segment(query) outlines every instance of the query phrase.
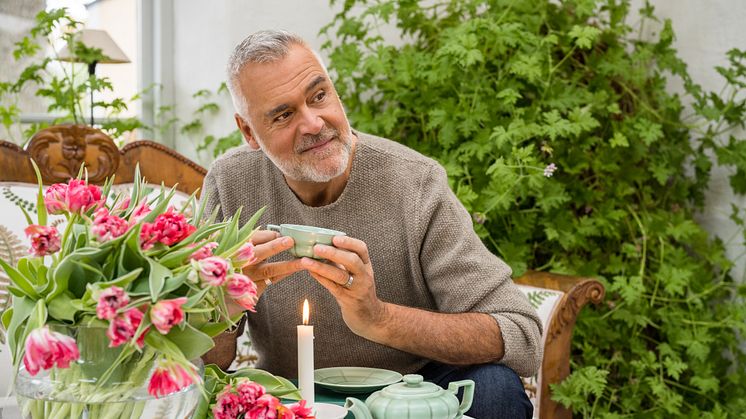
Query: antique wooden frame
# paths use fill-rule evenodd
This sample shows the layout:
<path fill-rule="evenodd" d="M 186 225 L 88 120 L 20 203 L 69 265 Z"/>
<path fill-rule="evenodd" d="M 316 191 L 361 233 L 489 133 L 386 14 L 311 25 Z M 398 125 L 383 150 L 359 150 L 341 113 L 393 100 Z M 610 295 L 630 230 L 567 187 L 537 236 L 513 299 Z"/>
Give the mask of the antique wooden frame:
<path fill-rule="evenodd" d="M 101 131 L 86 125 L 57 125 L 42 130 L 35 134 L 24 149 L 12 143 L 0 140 L 0 181 L 36 183 L 36 179 L 30 158 L 38 164 L 44 184 L 66 182 L 69 178 L 77 176 L 80 166 L 84 161 L 88 172 L 89 180 L 94 183 L 101 183 L 107 178 L 115 174 L 115 184 L 129 183 L 133 181 L 136 166 L 139 162 L 141 174 L 148 182 L 158 184 L 162 182 L 168 186 L 177 185 L 177 189 L 189 195 L 202 186 L 206 170 L 177 152 L 155 142 L 146 140 L 135 141 L 126 145 L 120 151 L 111 138 Z"/>

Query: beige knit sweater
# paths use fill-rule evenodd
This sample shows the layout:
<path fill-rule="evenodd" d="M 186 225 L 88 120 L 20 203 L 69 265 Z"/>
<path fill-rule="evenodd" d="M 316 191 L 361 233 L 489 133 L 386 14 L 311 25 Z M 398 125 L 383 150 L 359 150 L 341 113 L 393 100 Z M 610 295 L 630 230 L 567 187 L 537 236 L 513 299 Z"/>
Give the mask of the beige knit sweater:
<path fill-rule="evenodd" d="M 378 297 L 387 302 L 441 312 L 478 312 L 491 314 L 499 324 L 505 344 L 505 355 L 501 362 L 525 377 L 534 374 L 541 360 L 541 325 L 536 313 L 524 295 L 512 282 L 510 267 L 488 251 L 474 232 L 470 216 L 449 188 L 445 171 L 438 163 L 398 143 L 356 132 L 359 139 L 348 184 L 336 202 L 322 207 L 309 207 L 302 203 L 288 187 L 281 173 L 261 151 L 253 151 L 246 146 L 230 151 L 214 162 L 205 180 L 204 191 L 208 194 L 207 215 L 219 203 L 221 210 L 220 217 L 234 213 L 242 206 L 242 224 L 260 207 L 269 206 L 259 222 L 264 225 L 287 223 L 313 225 L 342 231 L 367 243 L 374 270 Z M 334 298 L 305 272 L 300 272 L 269 287 L 259 300 L 255 313 L 249 313 L 248 320 L 253 346 L 259 355 L 258 367 L 286 377 L 297 377 L 296 326 L 301 323 L 301 308 L 304 297 L 309 300 L 315 336 L 315 366 L 319 368 L 335 366 L 361 366 L 385 368 L 405 373 L 415 372 L 427 363 L 426 359 L 369 341 L 352 333 L 346 326 Z M 288 259 L 290 255 L 285 254 L 275 260 Z"/>

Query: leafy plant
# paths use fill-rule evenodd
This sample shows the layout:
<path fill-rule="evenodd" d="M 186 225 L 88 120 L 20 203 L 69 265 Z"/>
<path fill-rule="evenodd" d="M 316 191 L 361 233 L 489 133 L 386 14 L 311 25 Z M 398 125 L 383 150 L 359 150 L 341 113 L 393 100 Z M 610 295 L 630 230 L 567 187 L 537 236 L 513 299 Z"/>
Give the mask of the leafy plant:
<path fill-rule="evenodd" d="M 745 289 L 730 275 L 733 262 L 727 259 L 722 241 L 706 232 L 693 218 L 701 208 L 713 163 L 729 167 L 734 192 L 746 193 L 746 142 L 736 137 L 734 128 L 743 127 L 745 114 L 746 52 L 734 49 L 728 53 L 729 67 L 716 69 L 726 79 L 723 92 L 707 92 L 694 83 L 672 45 L 674 38 L 671 22 L 659 20 L 647 2 L 641 10 L 640 28 L 629 26 L 630 4 L 625 0 L 464 0 L 419 2 L 412 0 L 346 0 L 340 13 L 322 30 L 330 39 L 326 44 L 339 91 L 354 127 L 399 141 L 439 160 L 446 167 L 453 190 L 474 217 L 476 230 L 486 243 L 520 274 L 529 268 L 600 278 L 608 291 L 605 306 L 583 310 L 575 332 L 573 374 L 553 390 L 553 397 L 584 417 L 642 417 L 697 416 L 722 417 L 746 411 L 746 364 L 740 338 L 746 330 Z M 403 36 L 399 46 L 386 43 L 380 31 L 381 25 L 395 26 Z M 666 87 L 671 78 L 683 81 L 685 97 L 670 92 Z M 744 211 L 734 206 L 732 217 L 744 239 Z M 653 40 L 641 38 L 642 25 L 653 25 L 657 32 Z"/>

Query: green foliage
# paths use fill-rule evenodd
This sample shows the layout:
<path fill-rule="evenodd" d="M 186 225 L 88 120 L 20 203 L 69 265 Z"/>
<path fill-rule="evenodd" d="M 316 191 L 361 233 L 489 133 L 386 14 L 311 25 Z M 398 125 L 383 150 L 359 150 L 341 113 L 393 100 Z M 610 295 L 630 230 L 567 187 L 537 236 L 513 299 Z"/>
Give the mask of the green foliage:
<path fill-rule="evenodd" d="M 742 305 L 746 290 L 732 278 L 722 242 L 706 233 L 693 217 L 702 206 L 711 167 L 716 163 L 730 167 L 733 190 L 746 193 L 746 142 L 735 136 L 745 119 L 746 51 L 733 50 L 728 53 L 729 66 L 716 69 L 726 80 L 722 93 L 706 92 L 692 81 L 673 47 L 672 23 L 656 19 L 652 5 L 643 5 L 641 25 L 653 25 L 659 32 L 651 41 L 634 35 L 644 32 L 630 26 L 628 0 L 489 0 L 383 1 L 347 0 L 335 20 L 322 30 L 331 40 L 326 43 L 341 96 L 355 128 L 395 139 L 439 160 L 446 167 L 453 190 L 475 218 L 475 229 L 489 247 L 507 261 L 518 276 L 528 267 L 600 278 L 608 291 L 604 306 L 584 309 L 574 332 L 574 374 L 553 389 L 553 397 L 584 417 L 722 417 L 746 411 L 746 362 L 739 337 L 746 331 L 746 308 Z M 399 46 L 388 45 L 380 34 L 380 25 L 396 26 L 404 37 Z M 686 98 L 669 92 L 665 87 L 672 78 L 683 82 Z M 743 239 L 743 211 L 734 206 L 732 216 Z"/>

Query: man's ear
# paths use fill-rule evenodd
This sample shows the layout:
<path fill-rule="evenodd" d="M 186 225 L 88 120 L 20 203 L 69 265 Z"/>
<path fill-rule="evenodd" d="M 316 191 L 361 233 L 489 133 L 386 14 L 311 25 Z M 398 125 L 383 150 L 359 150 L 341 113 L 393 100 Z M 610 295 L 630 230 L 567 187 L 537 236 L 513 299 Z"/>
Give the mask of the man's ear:
<path fill-rule="evenodd" d="M 238 113 L 234 113 L 234 118 L 239 130 L 248 144 L 251 149 L 256 150 L 260 148 L 253 135 L 252 130 L 247 121 L 245 121 Z"/>

